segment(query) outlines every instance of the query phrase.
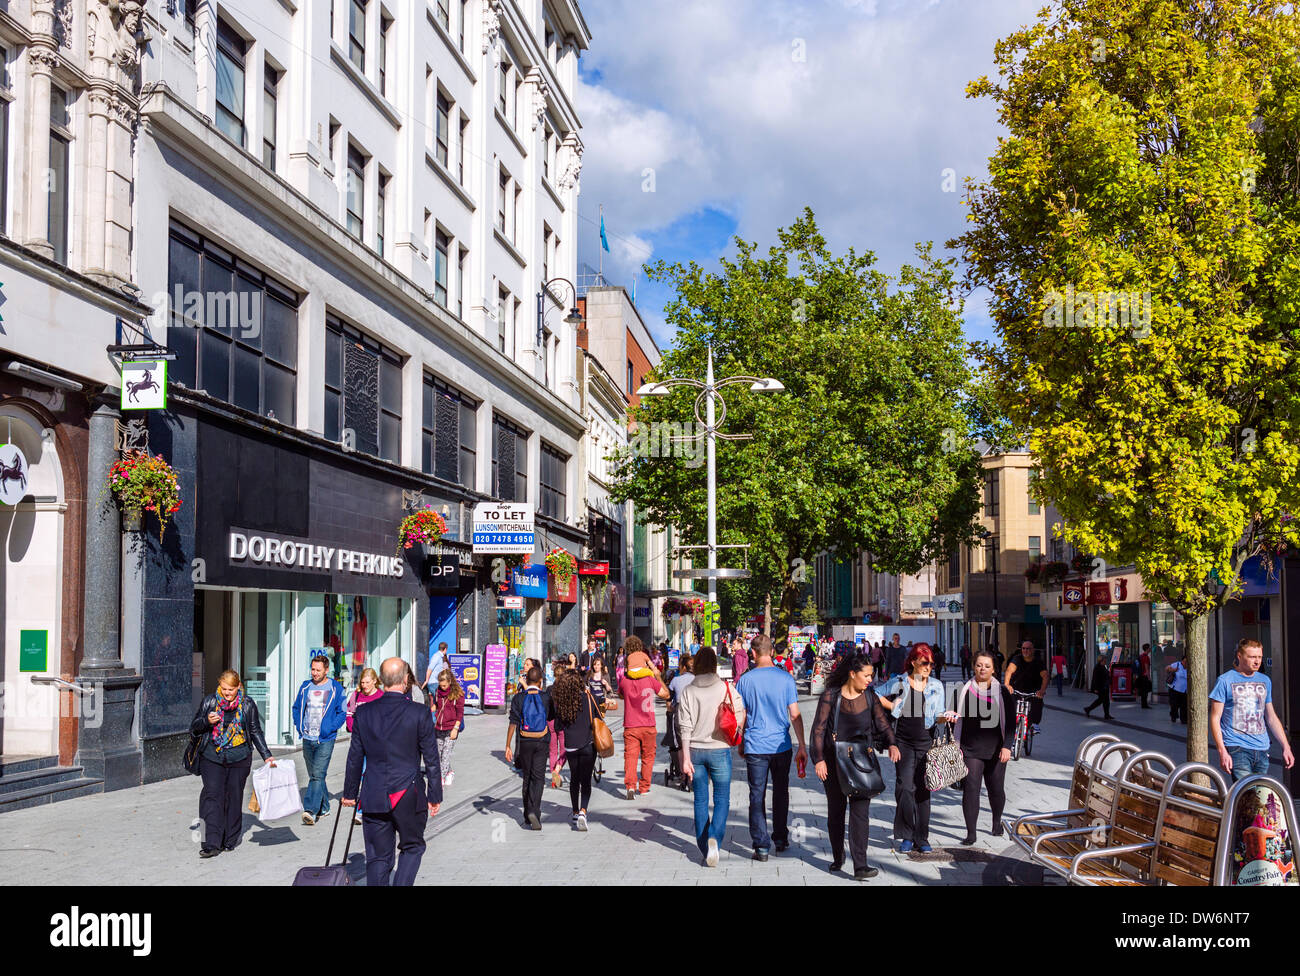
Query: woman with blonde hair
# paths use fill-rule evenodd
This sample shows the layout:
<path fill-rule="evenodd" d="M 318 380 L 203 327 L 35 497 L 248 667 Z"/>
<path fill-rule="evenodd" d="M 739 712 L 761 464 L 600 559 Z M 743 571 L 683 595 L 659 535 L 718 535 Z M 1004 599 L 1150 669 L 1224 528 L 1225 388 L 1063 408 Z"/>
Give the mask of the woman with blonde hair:
<path fill-rule="evenodd" d="M 443 786 L 451 786 L 455 780 L 451 763 L 452 755 L 464 715 L 464 693 L 451 668 L 445 668 L 439 674 L 432 708 L 435 716 L 435 728 Z"/>
<path fill-rule="evenodd" d="M 204 782 L 200 797 L 200 817 L 206 830 L 199 854 L 201 858 L 215 857 L 223 851 L 233 851 L 242 840 L 244 787 L 251 768 L 252 747 L 271 766 L 276 765 L 265 740 L 261 721 L 255 701 L 247 695 L 238 672 L 229 669 L 221 673 L 217 690 L 203 700 L 191 723 L 191 736 L 197 739 L 198 773 Z"/>

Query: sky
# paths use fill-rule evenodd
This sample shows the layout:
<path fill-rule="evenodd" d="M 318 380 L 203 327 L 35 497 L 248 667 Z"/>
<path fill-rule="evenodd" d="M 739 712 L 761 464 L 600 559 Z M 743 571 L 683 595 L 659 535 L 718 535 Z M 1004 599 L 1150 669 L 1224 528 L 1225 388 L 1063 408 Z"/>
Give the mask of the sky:
<path fill-rule="evenodd" d="M 673 336 L 662 315 L 669 289 L 647 282 L 640 266 L 649 261 L 696 261 L 714 271 L 720 256 L 734 254 L 733 236 L 758 242 L 761 252 L 810 205 L 832 250 L 874 251 L 879 269 L 891 275 L 914 257 L 916 242 L 935 241 L 935 253 L 950 256 L 942 244 L 964 230 L 964 178 L 982 178 L 1000 131 L 992 102 L 966 98 L 966 83 L 994 71 L 994 42 L 1035 19 L 1040 0 L 587 0 L 581 5 L 594 39 L 581 60 L 577 103 L 584 145 L 579 202 L 579 265 L 603 266 L 607 281 L 636 289 L 637 307 L 663 350 Z M 968 339 L 993 339 L 984 293 L 975 292 L 965 304 L 965 329 Z M 602 204 L 611 251 L 602 254 L 598 228 Z"/>

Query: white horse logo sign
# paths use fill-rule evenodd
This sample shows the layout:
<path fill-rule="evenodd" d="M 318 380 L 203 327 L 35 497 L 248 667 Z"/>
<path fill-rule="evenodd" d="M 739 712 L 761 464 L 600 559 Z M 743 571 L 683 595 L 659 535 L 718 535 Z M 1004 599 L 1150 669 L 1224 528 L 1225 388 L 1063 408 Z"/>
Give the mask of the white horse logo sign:
<path fill-rule="evenodd" d="M 147 410 L 166 409 L 166 388 L 167 362 L 163 360 L 150 361 L 123 362 L 121 372 L 121 396 L 120 409 L 125 410 Z"/>
<path fill-rule="evenodd" d="M 28 464 L 22 451 L 14 444 L 6 444 L 0 447 L 0 501 L 7 505 L 17 505 L 27 493 L 27 484 Z"/>

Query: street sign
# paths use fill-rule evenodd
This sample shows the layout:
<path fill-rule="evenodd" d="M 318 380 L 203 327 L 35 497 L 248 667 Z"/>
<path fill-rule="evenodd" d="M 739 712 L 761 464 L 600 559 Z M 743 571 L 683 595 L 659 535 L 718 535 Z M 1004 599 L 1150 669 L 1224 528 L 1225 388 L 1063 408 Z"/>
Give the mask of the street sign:
<path fill-rule="evenodd" d="M 27 493 L 28 473 L 28 463 L 21 449 L 16 444 L 6 444 L 0 447 L 0 501 L 7 505 L 17 505 Z"/>
<path fill-rule="evenodd" d="M 524 598 L 517 596 L 509 596 L 503 598 L 503 608 L 507 610 L 520 610 L 524 609 Z"/>
<path fill-rule="evenodd" d="M 154 410 L 165 409 L 167 404 L 167 360 L 123 361 L 121 368 L 121 383 L 120 410 Z"/>
<path fill-rule="evenodd" d="M 19 672 L 43 672 L 47 670 L 48 658 L 48 630 L 20 630 Z"/>
<path fill-rule="evenodd" d="M 720 568 L 716 569 L 702 568 L 678 569 L 673 571 L 673 578 L 680 579 L 706 579 L 710 578 L 723 579 L 739 579 L 750 578 L 751 570 L 736 568 Z"/>
<path fill-rule="evenodd" d="M 715 602 L 706 602 L 704 608 L 702 616 L 703 644 L 709 646 L 713 646 L 713 632 L 720 626 L 720 605 Z"/>
<path fill-rule="evenodd" d="M 533 554 L 535 547 L 534 522 L 534 510 L 532 505 L 511 503 L 498 503 L 489 502 L 478 504 L 474 507 L 472 541 L 474 554 L 514 555 Z"/>

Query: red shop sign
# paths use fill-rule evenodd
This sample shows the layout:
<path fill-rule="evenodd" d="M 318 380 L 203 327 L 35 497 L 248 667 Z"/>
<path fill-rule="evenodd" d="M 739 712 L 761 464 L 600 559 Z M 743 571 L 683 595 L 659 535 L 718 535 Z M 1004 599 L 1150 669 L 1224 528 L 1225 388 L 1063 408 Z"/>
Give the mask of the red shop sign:
<path fill-rule="evenodd" d="M 1087 583 L 1088 591 L 1088 603 L 1094 605 L 1108 605 L 1113 603 L 1111 585 L 1109 581 L 1091 581 Z"/>
<path fill-rule="evenodd" d="M 608 561 L 599 562 L 584 560 L 578 560 L 578 571 L 579 575 L 592 575 L 609 576 L 609 565 Z"/>
<path fill-rule="evenodd" d="M 1085 597 L 1084 586 L 1081 580 L 1063 583 L 1063 601 L 1072 604 L 1081 604 L 1085 602 Z"/>

